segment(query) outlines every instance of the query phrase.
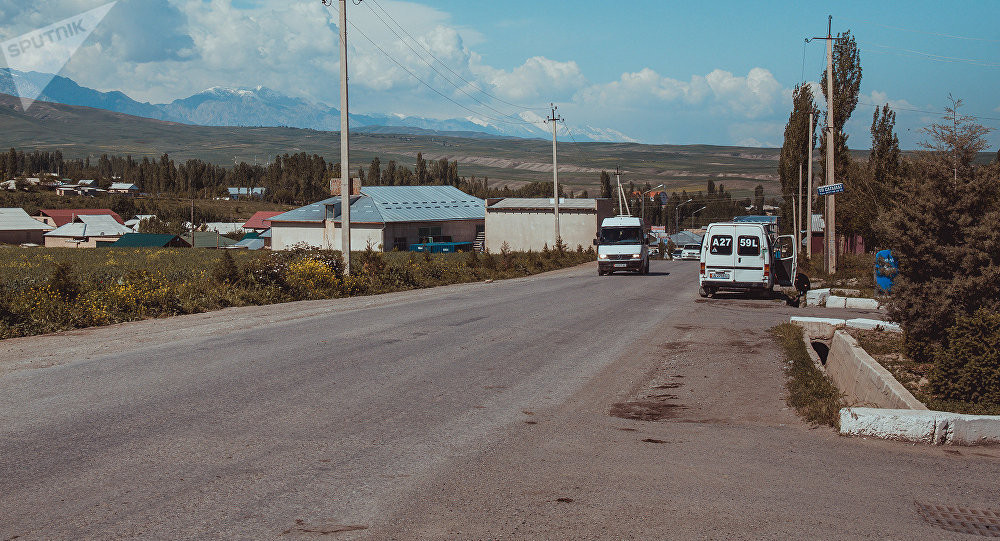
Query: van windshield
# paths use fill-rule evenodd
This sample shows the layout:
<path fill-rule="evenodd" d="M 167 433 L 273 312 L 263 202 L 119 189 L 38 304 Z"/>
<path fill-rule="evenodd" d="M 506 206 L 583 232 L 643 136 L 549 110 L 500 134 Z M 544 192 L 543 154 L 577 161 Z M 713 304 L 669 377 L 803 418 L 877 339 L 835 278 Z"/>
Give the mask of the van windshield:
<path fill-rule="evenodd" d="M 602 228 L 600 235 L 600 244 L 639 244 L 643 243 L 643 233 L 641 227 L 614 227 L 612 228 Z"/>

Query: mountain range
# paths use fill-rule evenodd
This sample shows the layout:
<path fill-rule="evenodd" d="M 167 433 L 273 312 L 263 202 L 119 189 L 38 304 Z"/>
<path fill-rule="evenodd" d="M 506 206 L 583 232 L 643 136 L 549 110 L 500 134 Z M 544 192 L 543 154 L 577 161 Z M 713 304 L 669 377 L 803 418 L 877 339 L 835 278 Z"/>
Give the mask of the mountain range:
<path fill-rule="evenodd" d="M 204 126 L 292 127 L 339 132 L 340 114 L 336 108 L 283 94 L 265 87 L 242 89 L 215 87 L 166 104 L 153 104 L 136 101 L 120 91 L 103 92 L 82 86 L 69 78 L 34 72 L 23 72 L 7 68 L 0 70 L 0 93 L 19 95 L 17 88 L 39 90 L 38 100 L 70 105 L 92 107 L 147 118 Z M 466 136 L 504 136 L 524 138 L 548 138 L 550 133 L 539 115 L 527 112 L 520 114 L 523 122 L 498 124 L 484 118 L 471 117 L 450 119 L 438 119 L 398 114 L 374 113 L 351 113 L 351 129 L 382 131 L 395 127 L 401 131 L 460 133 Z M 572 128 L 572 138 L 577 141 L 636 142 L 633 138 L 612 129 L 585 126 Z"/>

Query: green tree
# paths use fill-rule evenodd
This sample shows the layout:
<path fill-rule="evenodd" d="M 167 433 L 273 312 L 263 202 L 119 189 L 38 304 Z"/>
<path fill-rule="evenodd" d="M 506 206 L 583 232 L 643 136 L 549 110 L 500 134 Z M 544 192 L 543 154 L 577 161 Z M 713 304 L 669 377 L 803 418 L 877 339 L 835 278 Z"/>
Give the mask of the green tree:
<path fill-rule="evenodd" d="M 790 230 L 794 225 L 791 201 L 798 196 L 798 188 L 800 165 L 803 169 L 807 166 L 809 151 L 816 144 L 815 124 L 819 116 L 811 87 L 803 82 L 795 87 L 792 94 L 793 106 L 784 134 L 784 140 L 779 159 L 779 174 L 782 190 L 781 221 L 783 230 Z M 814 132 L 809 134 L 809 115 L 814 114 Z M 803 187 L 803 193 L 808 188 Z"/>
<path fill-rule="evenodd" d="M 601 195 L 599 196 L 602 198 L 608 198 L 612 197 L 612 192 L 611 179 L 609 173 L 606 171 L 601 171 L 600 176 Z"/>
<path fill-rule="evenodd" d="M 996 311 L 1000 309 L 1000 232 L 1000 165 L 974 167 L 973 158 L 986 147 L 985 135 L 990 130 L 958 112 L 961 102 L 950 98 L 951 102 L 941 123 L 934 124 L 923 131 L 929 138 L 922 146 L 926 149 L 913 160 L 904 162 L 901 186 L 894 196 L 892 208 L 881 215 L 880 232 L 900 264 L 889 306 L 889 315 L 903 326 L 906 350 L 918 361 L 929 362 L 946 341 L 946 330 L 954 325 L 958 316 L 971 314 L 981 308 Z"/>
<path fill-rule="evenodd" d="M 374 157 L 367 172 L 366 185 L 371 186 L 379 185 L 381 182 L 381 170 L 379 158 Z"/>
<path fill-rule="evenodd" d="M 876 223 L 880 214 L 891 207 L 893 195 L 898 186 L 901 163 L 901 154 L 898 138 L 895 132 L 895 114 L 886 103 L 881 109 L 875 109 L 870 130 L 872 139 L 869 159 L 866 166 L 856 166 L 852 162 L 848 175 L 851 180 L 851 189 L 838 196 L 838 213 L 842 212 L 843 232 L 848 235 L 861 235 L 869 249 L 878 244 Z"/>
<path fill-rule="evenodd" d="M 862 74 L 859 51 L 854 37 L 848 31 L 838 35 L 833 46 L 833 73 L 834 113 L 832 123 L 835 136 L 834 140 L 835 178 L 843 179 L 849 167 L 850 161 L 850 153 L 847 144 L 848 137 L 843 128 L 857 106 Z M 821 130 L 823 133 L 820 140 L 821 169 L 825 172 L 826 162 L 827 130 Z M 827 73 L 825 69 L 821 75 L 822 94 L 827 98 Z M 825 179 L 829 183 L 834 179 Z"/>

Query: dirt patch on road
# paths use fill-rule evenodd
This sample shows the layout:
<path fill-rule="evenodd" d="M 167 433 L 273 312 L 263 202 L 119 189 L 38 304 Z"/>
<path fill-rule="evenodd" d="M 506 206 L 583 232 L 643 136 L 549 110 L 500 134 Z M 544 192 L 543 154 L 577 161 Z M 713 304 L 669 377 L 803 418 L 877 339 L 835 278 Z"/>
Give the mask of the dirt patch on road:
<path fill-rule="evenodd" d="M 658 420 L 675 418 L 679 415 L 679 411 L 687 409 L 685 405 L 668 402 L 667 399 L 645 399 L 612 404 L 609 414 L 612 416 L 628 419 L 646 421 L 658 421 Z"/>

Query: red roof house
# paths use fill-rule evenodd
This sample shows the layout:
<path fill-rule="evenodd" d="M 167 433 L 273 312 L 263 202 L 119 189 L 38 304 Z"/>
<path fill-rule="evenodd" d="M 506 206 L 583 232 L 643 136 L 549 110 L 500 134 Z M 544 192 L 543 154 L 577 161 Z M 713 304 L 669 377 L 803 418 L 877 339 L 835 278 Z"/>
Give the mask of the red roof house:
<path fill-rule="evenodd" d="M 282 211 L 259 211 L 252 216 L 243 226 L 243 230 L 263 231 L 271 227 L 270 218 L 272 218 L 283 213 Z"/>
<path fill-rule="evenodd" d="M 41 209 L 37 215 L 32 217 L 50 226 L 59 227 L 73 222 L 77 216 L 86 215 L 106 215 L 110 216 L 120 223 L 124 225 L 124 221 L 120 215 L 109 209 Z"/>

